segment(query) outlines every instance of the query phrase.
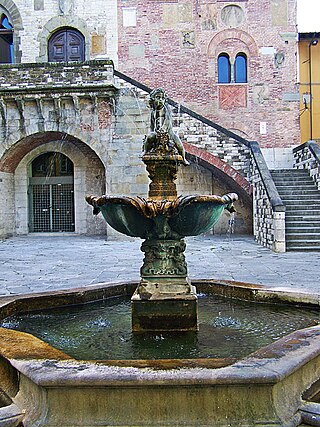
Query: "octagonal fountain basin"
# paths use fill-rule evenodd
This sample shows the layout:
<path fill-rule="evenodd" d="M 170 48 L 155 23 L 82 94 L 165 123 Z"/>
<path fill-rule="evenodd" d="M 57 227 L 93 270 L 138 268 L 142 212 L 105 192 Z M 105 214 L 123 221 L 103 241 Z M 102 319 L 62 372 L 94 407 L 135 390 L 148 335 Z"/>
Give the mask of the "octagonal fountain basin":
<path fill-rule="evenodd" d="M 320 379 L 320 332 L 319 297 L 311 295 L 272 291 L 263 287 L 240 283 L 215 281 L 193 281 L 199 293 L 199 317 L 200 329 L 198 333 L 172 334 L 168 333 L 132 334 L 130 326 L 130 308 L 127 301 L 138 284 L 102 284 L 76 290 L 24 296 L 2 298 L 0 302 L 0 354 L 0 381 L 2 392 L 9 398 L 7 408 L 16 408 L 16 417 L 23 417 L 23 427 L 52 426 L 201 426 L 298 426 L 305 412 L 306 404 L 301 396 Z"/>

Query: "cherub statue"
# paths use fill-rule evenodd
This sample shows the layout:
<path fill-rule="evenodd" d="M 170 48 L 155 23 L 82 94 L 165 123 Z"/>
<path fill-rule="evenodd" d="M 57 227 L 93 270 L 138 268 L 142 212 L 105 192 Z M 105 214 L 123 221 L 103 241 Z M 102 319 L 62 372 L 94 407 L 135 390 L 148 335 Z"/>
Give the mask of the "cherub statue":
<path fill-rule="evenodd" d="M 161 88 L 156 88 L 150 94 L 149 105 L 151 109 L 151 116 L 150 133 L 146 137 L 144 143 L 144 150 L 147 152 L 155 150 L 157 143 L 159 137 L 164 134 L 168 134 L 169 139 L 182 157 L 184 165 L 189 165 L 189 163 L 186 159 L 185 154 L 185 150 L 179 137 L 173 130 L 171 112 L 167 104 L 167 97 L 165 91 Z"/>

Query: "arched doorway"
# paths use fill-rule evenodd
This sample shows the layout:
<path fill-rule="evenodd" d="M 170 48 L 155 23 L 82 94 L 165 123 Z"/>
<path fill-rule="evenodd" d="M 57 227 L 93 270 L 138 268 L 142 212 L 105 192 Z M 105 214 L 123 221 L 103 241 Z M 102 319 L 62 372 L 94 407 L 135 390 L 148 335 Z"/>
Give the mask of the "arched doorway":
<path fill-rule="evenodd" d="M 75 231 L 74 196 L 74 169 L 72 161 L 62 153 L 52 152 L 47 152 L 40 155 L 33 160 L 30 166 L 29 188 L 28 192 L 29 196 L 29 232 L 71 232 Z"/>
<path fill-rule="evenodd" d="M 85 57 L 85 40 L 83 35 L 77 30 L 70 28 L 63 28 L 54 33 L 50 38 L 48 42 L 48 62 L 63 62 L 80 61 L 84 61 Z"/>

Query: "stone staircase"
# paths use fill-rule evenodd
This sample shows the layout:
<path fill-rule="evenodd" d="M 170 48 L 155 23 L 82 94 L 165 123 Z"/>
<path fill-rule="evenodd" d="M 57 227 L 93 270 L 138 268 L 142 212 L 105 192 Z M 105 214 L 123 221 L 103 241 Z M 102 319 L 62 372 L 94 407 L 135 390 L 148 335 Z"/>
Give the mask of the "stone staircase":
<path fill-rule="evenodd" d="M 306 170 L 287 169 L 281 170 L 270 171 L 280 196 L 286 207 L 286 250 L 291 251 L 320 251 L 320 192 Z"/>

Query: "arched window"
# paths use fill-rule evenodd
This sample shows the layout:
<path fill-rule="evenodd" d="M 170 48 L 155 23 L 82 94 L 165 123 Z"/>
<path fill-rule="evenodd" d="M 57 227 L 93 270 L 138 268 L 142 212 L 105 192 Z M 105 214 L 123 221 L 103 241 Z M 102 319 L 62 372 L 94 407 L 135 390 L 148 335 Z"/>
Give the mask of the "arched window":
<path fill-rule="evenodd" d="M 235 64 L 235 82 L 238 83 L 246 83 L 247 81 L 247 57 L 244 53 L 240 53 L 236 55 Z"/>
<path fill-rule="evenodd" d="M 3 12 L 0 19 L 0 63 L 13 63 L 13 27 L 8 18 Z"/>
<path fill-rule="evenodd" d="M 48 62 L 62 62 L 81 61 L 85 61 L 85 40 L 83 35 L 77 30 L 69 28 L 63 28 L 53 34 L 50 38 L 48 42 Z"/>
<path fill-rule="evenodd" d="M 230 83 L 231 79 L 231 71 L 230 60 L 228 54 L 224 53 L 223 53 L 218 56 L 218 83 Z"/>

